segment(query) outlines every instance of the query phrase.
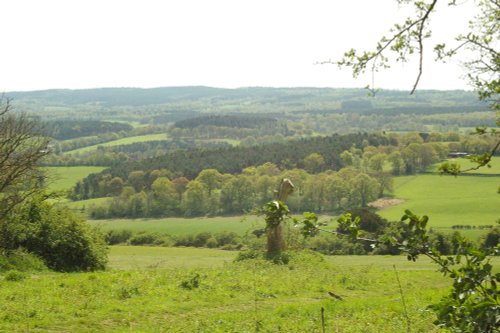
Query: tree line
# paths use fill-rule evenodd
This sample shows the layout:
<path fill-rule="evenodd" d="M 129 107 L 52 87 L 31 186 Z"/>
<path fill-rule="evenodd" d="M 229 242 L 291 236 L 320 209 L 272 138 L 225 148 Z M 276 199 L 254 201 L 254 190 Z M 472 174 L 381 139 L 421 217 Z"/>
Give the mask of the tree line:
<path fill-rule="evenodd" d="M 289 198 L 289 208 L 295 211 L 339 212 L 349 208 L 363 206 L 383 195 L 386 190 L 391 189 L 392 181 L 388 174 L 371 170 L 352 167 L 343 168 L 338 171 L 329 171 L 313 174 L 301 169 L 281 170 L 274 164 L 266 163 L 260 166 L 246 168 L 239 175 L 223 174 L 214 169 L 203 169 L 193 181 L 183 177 L 172 178 L 168 170 L 155 170 L 149 173 L 134 171 L 129 174 L 127 183 L 119 177 L 111 178 L 109 174 L 100 181 L 103 192 L 112 193 L 113 197 L 106 203 L 90 208 L 90 216 L 95 219 L 106 218 L 137 218 L 141 217 L 190 216 L 241 214 L 251 212 L 274 198 L 274 190 L 283 178 L 293 179 L 297 189 L 296 194 Z"/>
<path fill-rule="evenodd" d="M 51 121 L 45 122 L 48 128 L 49 136 L 50 136 L 58 140 L 64 140 L 107 133 L 116 132 L 130 132 L 133 128 L 131 125 L 124 123 L 95 120 L 57 120 L 55 121 Z"/>

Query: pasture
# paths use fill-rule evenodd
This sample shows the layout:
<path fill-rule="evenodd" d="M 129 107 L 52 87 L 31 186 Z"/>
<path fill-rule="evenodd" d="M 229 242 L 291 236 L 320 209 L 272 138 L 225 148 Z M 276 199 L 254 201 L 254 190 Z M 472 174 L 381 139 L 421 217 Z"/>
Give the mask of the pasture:
<path fill-rule="evenodd" d="M 494 156 L 496 157 L 493 157 L 490 163 L 490 167 L 483 167 L 477 170 L 469 171 L 468 173 L 474 174 L 478 174 L 499 175 L 500 177 L 500 157 L 498 156 Z M 476 165 L 470 162 L 470 160 L 465 158 L 458 158 L 453 160 L 448 160 L 450 161 L 454 161 L 460 164 L 463 171 L 464 170 L 469 169 L 469 168 L 477 166 L 477 163 Z"/>
<path fill-rule="evenodd" d="M 98 225 L 102 231 L 114 230 L 130 230 L 134 232 L 153 232 L 164 233 L 172 235 L 196 234 L 202 232 L 210 232 L 214 233 L 226 231 L 230 232 L 234 232 L 239 235 L 243 235 L 247 232 L 251 231 L 255 229 L 264 227 L 264 219 L 260 217 L 250 215 L 248 216 L 216 217 L 204 218 L 206 217 L 190 218 L 130 219 L 94 220 L 87 221 L 92 225 Z"/>
<path fill-rule="evenodd" d="M 134 247 L 112 247 L 110 255 L 110 271 L 66 274 L 45 272 L 28 275 L 23 279 L 13 280 L 0 278 L 0 331 L 11 332 L 21 331 L 90 332 L 239 332 L 322 332 L 321 307 L 324 311 L 326 332 L 401 332 L 406 325 L 406 313 L 409 317 L 412 332 L 438 332 L 432 323 L 435 315 L 427 310 L 427 305 L 438 300 L 450 285 L 449 279 L 440 275 L 428 261 L 409 262 L 403 257 L 374 257 L 368 256 L 324 257 L 306 252 L 293 254 L 289 265 L 275 265 L 263 260 L 232 261 L 236 253 L 204 249 L 181 249 Z M 396 266 L 407 309 L 405 313 L 393 264 Z M 341 296 L 341 301 L 331 295 Z"/>
<path fill-rule="evenodd" d="M 69 167 L 45 167 L 42 169 L 46 172 L 47 176 L 46 181 L 48 186 L 49 191 L 63 191 L 71 189 L 78 181 L 93 173 L 98 173 L 105 169 L 104 167 L 92 166 L 73 166 Z"/>
<path fill-rule="evenodd" d="M 499 175 L 500 176 L 500 156 L 494 156 L 490 163 L 490 167 L 487 166 L 479 168 L 478 170 L 474 170 L 466 172 L 461 176 L 466 176 L 469 174 Z M 461 170 L 465 170 L 474 167 L 478 165 L 471 163 L 469 159 L 465 158 L 457 158 L 455 159 L 448 159 L 448 162 L 453 162 L 457 163 L 461 166 Z M 439 163 L 434 165 L 429 170 L 436 173 L 440 164 Z"/>
<path fill-rule="evenodd" d="M 109 147 L 130 144 L 140 142 L 157 141 L 166 140 L 168 139 L 167 134 L 163 133 L 158 134 L 153 134 L 137 136 L 128 137 L 103 143 L 85 147 L 65 152 L 64 154 L 80 154 L 89 152 L 93 150 L 97 149 L 98 146 Z"/>
<path fill-rule="evenodd" d="M 428 174 L 424 175 L 395 177 L 394 182 L 394 197 L 405 200 L 402 204 L 380 210 L 379 214 L 390 220 L 399 220 L 404 213 L 404 210 L 409 209 L 418 215 L 429 215 L 429 226 L 438 230 L 443 229 L 449 230 L 454 225 L 469 225 L 473 226 L 492 225 L 500 218 L 500 197 L 497 193 L 500 177 L 464 176 L 455 177 L 446 175 L 435 175 Z M 476 237 L 482 233 L 472 229 L 471 235 Z"/>

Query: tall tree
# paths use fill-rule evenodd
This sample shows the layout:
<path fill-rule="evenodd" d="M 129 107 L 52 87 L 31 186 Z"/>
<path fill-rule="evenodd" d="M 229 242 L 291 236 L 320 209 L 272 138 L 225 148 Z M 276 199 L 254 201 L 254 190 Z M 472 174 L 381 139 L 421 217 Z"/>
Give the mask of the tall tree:
<path fill-rule="evenodd" d="M 42 186 L 43 176 L 39 168 L 39 163 L 45 156 L 49 154 L 49 138 L 44 135 L 43 129 L 36 120 L 24 114 L 15 114 L 9 99 L 0 96 L 0 223 L 8 212 L 35 192 L 39 191 L 40 187 Z"/>

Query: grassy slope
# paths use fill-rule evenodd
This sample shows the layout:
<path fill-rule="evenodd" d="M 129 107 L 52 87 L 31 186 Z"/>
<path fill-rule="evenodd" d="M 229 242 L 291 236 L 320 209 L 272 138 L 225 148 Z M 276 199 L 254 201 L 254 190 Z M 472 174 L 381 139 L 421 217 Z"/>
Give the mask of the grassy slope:
<path fill-rule="evenodd" d="M 492 160 L 490 164 L 491 168 L 485 167 L 481 168 L 477 170 L 471 171 L 468 173 L 477 174 L 495 174 L 500 176 L 500 157 L 498 156 L 497 156 L 492 158 Z M 458 162 L 461 166 L 462 170 L 464 170 L 468 168 L 476 166 L 477 165 L 472 164 L 468 159 L 460 158 L 459 159 L 451 160 L 449 161 L 454 161 Z"/>
<path fill-rule="evenodd" d="M 168 136 L 164 133 L 159 134 L 154 134 L 138 136 L 128 137 L 120 139 L 99 144 L 85 147 L 65 152 L 64 154 L 68 154 L 85 153 L 97 149 L 98 146 L 104 146 L 108 147 L 122 145 L 130 144 L 138 142 L 156 141 L 161 140 L 167 140 Z"/>
<path fill-rule="evenodd" d="M 392 220 L 397 220 L 402 216 L 405 209 L 409 209 L 419 215 L 428 215 L 430 219 L 430 226 L 439 228 L 443 227 L 448 228 L 456 224 L 477 225 L 492 225 L 500 216 L 500 196 L 496 194 L 499 184 L 499 177 L 463 176 L 459 177 L 432 175 L 420 175 L 416 176 L 395 177 L 394 190 L 395 197 L 406 200 L 403 204 L 387 208 L 380 211 L 381 215 Z"/>
<path fill-rule="evenodd" d="M 108 197 L 103 197 L 101 198 L 96 198 L 78 201 L 63 201 L 64 204 L 70 208 L 74 210 L 80 211 L 83 213 L 87 212 L 87 209 L 91 206 L 99 206 L 105 204 L 107 200 L 108 201 L 112 199 Z"/>
<path fill-rule="evenodd" d="M 128 219 L 105 220 L 89 221 L 91 225 L 99 225 L 103 231 L 126 229 L 134 231 L 140 231 L 159 232 L 174 235 L 189 234 L 207 231 L 214 232 L 228 231 L 235 232 L 241 235 L 250 230 L 264 227 L 263 219 L 253 216 L 235 216 L 233 217 L 194 218 L 190 219 L 184 218 L 139 219 L 132 220 Z"/>
<path fill-rule="evenodd" d="M 496 175 L 500 175 L 500 156 L 496 156 L 492 158 L 490 165 L 492 167 L 483 167 L 477 170 L 469 171 L 468 170 L 467 174 L 479 174 Z M 467 159 L 463 158 L 458 158 L 456 159 L 450 159 L 447 161 L 459 163 L 461 167 L 461 170 L 465 170 L 472 167 L 475 167 L 476 165 L 472 163 Z M 431 167 L 430 171 L 437 171 L 440 164 L 438 163 Z"/>
<path fill-rule="evenodd" d="M 432 324 L 433 315 L 425 310 L 428 304 L 439 299 L 450 282 L 426 262 L 408 263 L 404 257 L 368 257 L 357 256 L 329 258 L 322 262 L 314 257 L 299 257 L 286 267 L 259 261 L 236 263 L 230 261 L 236 253 L 204 249 L 180 249 L 125 247 L 113 247 L 110 258 L 112 267 L 130 269 L 104 272 L 71 274 L 43 273 L 18 282 L 0 279 L 0 331 L 123 332 L 254 332 L 257 326 L 264 332 L 321 332 L 320 309 L 325 308 L 326 332 L 400 332 L 405 326 L 405 317 L 393 267 L 397 265 L 414 333 L 435 331 Z M 191 289 L 182 288 L 180 284 L 190 282 L 198 274 L 200 287 Z M 343 302 L 332 298 L 328 292 L 343 296 Z M 122 261 L 127 257 L 134 258 L 131 265 Z"/>
<path fill-rule="evenodd" d="M 71 189 L 77 182 L 92 173 L 97 173 L 105 169 L 104 167 L 86 166 L 75 166 L 73 167 L 45 167 L 42 169 L 46 170 L 48 178 L 47 182 L 49 186 L 49 190 L 54 191 L 58 191 Z"/>

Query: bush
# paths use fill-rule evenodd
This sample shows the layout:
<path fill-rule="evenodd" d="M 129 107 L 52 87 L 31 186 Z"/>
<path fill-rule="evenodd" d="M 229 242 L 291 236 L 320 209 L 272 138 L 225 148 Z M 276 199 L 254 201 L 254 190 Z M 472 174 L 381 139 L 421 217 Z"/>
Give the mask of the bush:
<path fill-rule="evenodd" d="M 201 247 L 205 246 L 205 245 L 210 238 L 212 238 L 212 234 L 208 232 L 204 232 L 197 234 L 194 239 L 193 246 L 197 247 Z"/>
<path fill-rule="evenodd" d="M 205 247 L 206 246 L 208 248 L 214 248 L 218 247 L 219 244 L 218 243 L 216 238 L 212 237 L 210 238 L 206 241 Z"/>
<path fill-rule="evenodd" d="M 214 235 L 216 239 L 219 246 L 222 246 L 232 244 L 238 244 L 240 237 L 234 232 L 229 232 L 225 231 L 225 232 L 218 233 Z"/>
<path fill-rule="evenodd" d="M 195 275 L 188 279 L 184 280 L 180 283 L 180 287 L 184 289 L 191 290 L 195 289 L 200 287 L 201 280 L 201 276 L 197 273 Z"/>
<path fill-rule="evenodd" d="M 180 235 L 175 237 L 175 241 L 174 246 L 193 246 L 195 236 L 191 234 L 186 234 L 188 235 Z"/>
<path fill-rule="evenodd" d="M 138 233 L 130 238 L 129 243 L 131 245 L 153 245 L 158 238 L 158 235 L 150 233 Z"/>
<path fill-rule="evenodd" d="M 247 250 L 239 252 L 235 259 L 235 261 L 243 261 L 253 259 L 261 259 L 264 257 L 264 253 L 262 251 L 252 250 Z"/>
<path fill-rule="evenodd" d="M 129 230 L 111 230 L 106 233 L 105 238 L 107 244 L 112 245 L 128 243 L 126 242 L 132 237 L 133 233 Z"/>
<path fill-rule="evenodd" d="M 311 249 L 323 254 L 332 255 L 359 255 L 366 254 L 366 251 L 361 243 L 354 243 L 344 238 L 341 238 L 329 235 L 321 235 L 312 239 L 311 239 L 308 245 Z"/>
<path fill-rule="evenodd" d="M 135 246 L 140 245 L 146 245 L 167 246 L 171 246 L 172 242 L 171 237 L 165 234 L 153 233 L 141 232 L 134 235 L 129 239 L 128 243 Z"/>
<path fill-rule="evenodd" d="M 24 250 L 18 250 L 10 251 L 5 254 L 0 256 L 0 272 L 15 270 L 24 272 L 35 271 L 43 271 L 48 269 L 43 260 L 38 257 Z"/>
<path fill-rule="evenodd" d="M 5 276 L 5 280 L 8 281 L 19 281 L 23 280 L 27 277 L 26 273 L 15 270 L 10 270 L 6 272 Z"/>
<path fill-rule="evenodd" d="M 481 247 L 484 249 L 493 248 L 497 246 L 498 246 L 500 239 L 500 228 L 498 227 L 493 227 L 481 240 Z"/>
<path fill-rule="evenodd" d="M 440 233 L 441 232 L 429 232 L 429 239 L 430 247 L 435 249 L 440 252 L 439 253 L 443 255 L 447 255 L 454 254 L 456 249 L 454 249 L 453 240 L 453 235 Z"/>
<path fill-rule="evenodd" d="M 1 226 L 0 235 L 0 242 L 4 249 L 11 250 L 22 248 L 41 257 L 49 268 L 59 271 L 88 271 L 104 269 L 107 262 L 107 250 L 103 235 L 95 228 L 90 227 L 84 220 L 66 208 L 58 207 L 47 202 L 46 197 L 36 196 L 11 212 Z"/>

